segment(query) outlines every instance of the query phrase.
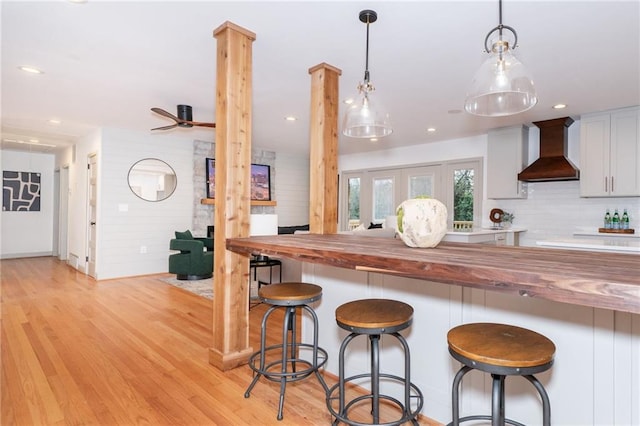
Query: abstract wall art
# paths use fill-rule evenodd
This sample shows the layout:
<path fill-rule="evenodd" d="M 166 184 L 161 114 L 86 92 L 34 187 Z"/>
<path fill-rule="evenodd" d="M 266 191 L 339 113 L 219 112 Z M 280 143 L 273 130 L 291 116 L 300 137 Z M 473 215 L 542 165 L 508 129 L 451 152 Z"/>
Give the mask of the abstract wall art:
<path fill-rule="evenodd" d="M 31 172 L 3 171 L 3 211 L 40 211 L 41 173 Z"/>

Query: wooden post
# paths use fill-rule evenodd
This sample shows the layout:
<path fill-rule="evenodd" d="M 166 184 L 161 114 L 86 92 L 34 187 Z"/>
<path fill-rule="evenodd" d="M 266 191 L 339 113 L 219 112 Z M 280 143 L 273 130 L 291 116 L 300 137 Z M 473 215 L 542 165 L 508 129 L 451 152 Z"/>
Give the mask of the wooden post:
<path fill-rule="evenodd" d="M 333 234 L 337 233 L 338 209 L 338 171 L 337 167 L 338 141 L 339 78 L 341 70 L 325 63 L 321 63 L 309 69 L 311 78 L 310 157 L 310 232 L 320 234 Z"/>
<path fill-rule="evenodd" d="M 212 33 L 217 40 L 215 179 L 216 189 L 214 249 L 213 347 L 209 350 L 209 363 L 224 371 L 246 363 L 253 350 L 249 345 L 249 317 L 248 312 L 249 290 L 249 257 L 226 250 L 225 243 L 227 238 L 248 237 L 250 229 L 250 173 L 251 153 L 252 43 L 256 38 L 255 34 L 230 22 L 225 22 Z"/>

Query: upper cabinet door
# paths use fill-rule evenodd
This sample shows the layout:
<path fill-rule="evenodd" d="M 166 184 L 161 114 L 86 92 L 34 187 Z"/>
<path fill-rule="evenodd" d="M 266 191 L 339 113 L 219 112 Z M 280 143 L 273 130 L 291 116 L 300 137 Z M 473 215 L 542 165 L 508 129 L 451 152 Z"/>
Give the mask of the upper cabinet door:
<path fill-rule="evenodd" d="M 519 126 L 492 130 L 488 134 L 487 169 L 487 199 L 515 199 L 527 197 L 526 184 L 518 180 L 518 174 L 527 166 L 528 128 L 524 126 Z"/>
<path fill-rule="evenodd" d="M 582 197 L 615 197 L 640 196 L 640 108 L 636 107 L 604 113 L 583 116 L 581 120 L 580 155 L 581 173 L 580 192 Z"/>
<path fill-rule="evenodd" d="M 630 110 L 626 110 L 611 115 L 610 164 L 610 171 L 611 177 L 610 196 L 640 196 L 640 108 Z"/>
<path fill-rule="evenodd" d="M 609 179 L 610 162 L 609 159 L 610 137 L 610 114 L 595 115 L 585 116 L 581 117 L 580 138 L 580 192 L 582 197 L 589 197 L 608 196 L 610 184 Z"/>

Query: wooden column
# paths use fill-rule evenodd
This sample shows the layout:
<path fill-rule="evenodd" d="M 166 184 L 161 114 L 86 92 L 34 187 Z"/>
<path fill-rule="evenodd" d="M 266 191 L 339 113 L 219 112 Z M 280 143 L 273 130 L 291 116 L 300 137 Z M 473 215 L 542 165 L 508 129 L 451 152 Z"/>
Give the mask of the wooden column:
<path fill-rule="evenodd" d="M 309 69 L 311 78 L 310 157 L 310 232 L 320 234 L 333 234 L 337 233 L 338 207 L 338 170 L 337 165 L 338 141 L 339 78 L 341 70 L 325 63 L 321 63 Z"/>
<path fill-rule="evenodd" d="M 209 350 L 209 362 L 222 370 L 228 370 L 246 362 L 253 350 L 249 345 L 248 312 L 249 288 L 249 257 L 226 250 L 225 243 L 227 238 L 248 237 L 250 229 L 250 174 L 251 152 L 252 42 L 256 39 L 255 34 L 230 22 L 226 22 L 214 31 L 213 35 L 217 39 L 215 184 L 216 190 L 214 249 L 213 347 Z"/>

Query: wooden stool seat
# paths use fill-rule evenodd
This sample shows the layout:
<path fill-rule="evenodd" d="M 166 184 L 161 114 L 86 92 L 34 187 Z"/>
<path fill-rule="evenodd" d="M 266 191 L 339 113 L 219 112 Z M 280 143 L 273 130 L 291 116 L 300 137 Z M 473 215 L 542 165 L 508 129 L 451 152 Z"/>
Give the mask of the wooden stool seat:
<path fill-rule="evenodd" d="M 261 287 L 259 291 L 259 296 L 262 301 L 274 305 L 301 305 L 311 303 L 321 298 L 322 294 L 322 287 L 314 284 L 297 282 L 285 282 Z"/>
<path fill-rule="evenodd" d="M 413 308 L 409 305 L 400 301 L 385 299 L 363 299 L 346 303 L 338 307 L 335 312 L 337 322 L 340 327 L 350 330 L 357 329 L 365 330 L 369 329 L 373 332 L 378 333 L 383 330 L 394 328 L 398 331 L 411 325 L 413 314 Z"/>
<path fill-rule="evenodd" d="M 455 426 L 467 421 L 490 420 L 493 425 L 512 425 L 521 426 L 523 424 L 505 417 L 505 379 L 509 376 L 520 376 L 529 381 L 537 391 L 542 403 L 542 425 L 550 426 L 551 409 L 548 395 L 542 383 L 533 375 L 550 369 L 553 364 L 556 347 L 550 339 L 536 332 L 516 326 L 493 323 L 471 323 L 452 328 L 446 335 L 450 354 L 463 365 L 454 377 L 452 392 L 452 422 L 448 425 Z M 490 415 L 480 414 L 460 417 L 459 391 L 463 377 L 472 370 L 477 370 L 492 374 L 492 403 Z"/>
<path fill-rule="evenodd" d="M 545 336 L 530 330 L 516 326 L 490 323 L 474 323 L 459 326 L 452 329 L 447 333 L 447 338 L 450 349 L 471 360 L 491 365 L 509 367 L 534 367 L 547 364 L 553 360 L 556 348 L 553 342 Z"/>

